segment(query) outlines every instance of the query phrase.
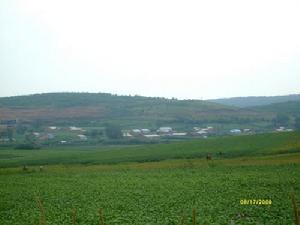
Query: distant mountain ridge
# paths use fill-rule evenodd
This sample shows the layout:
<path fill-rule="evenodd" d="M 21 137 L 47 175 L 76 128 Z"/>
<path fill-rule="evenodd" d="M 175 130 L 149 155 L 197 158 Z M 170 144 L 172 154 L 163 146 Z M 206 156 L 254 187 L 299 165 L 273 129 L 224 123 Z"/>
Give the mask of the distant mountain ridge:
<path fill-rule="evenodd" d="M 257 106 L 269 105 L 271 104 L 278 103 L 291 102 L 300 101 L 300 94 L 292 94 L 294 95 L 276 96 L 262 96 L 246 97 L 242 97 L 224 98 L 208 100 L 208 101 L 212 102 L 229 106 L 233 106 L 243 108 Z"/>
<path fill-rule="evenodd" d="M 251 109 L 256 111 L 259 112 L 273 112 L 279 114 L 285 114 L 287 115 L 299 117 L 300 113 L 300 101 L 289 101 L 287 102 L 275 103 L 266 105 L 258 106 L 251 107 Z"/>
<path fill-rule="evenodd" d="M 67 121 L 67 123 L 87 121 L 97 121 L 102 124 L 106 122 L 113 122 L 126 126 L 134 126 L 157 127 L 163 125 L 172 125 L 195 124 L 206 121 L 223 120 L 231 119 L 232 116 L 239 118 L 239 114 L 247 118 L 248 112 L 242 112 L 234 107 L 226 106 L 211 102 L 200 100 L 182 100 L 153 97 L 131 96 L 121 96 L 104 93 L 48 93 L 44 94 L 37 94 L 24 96 L 8 97 L 0 98 L 0 119 L 12 119 L 17 118 L 30 121 L 34 120 L 53 121 Z"/>
<path fill-rule="evenodd" d="M 62 92 L 60 93 L 52 93 L 36 94 L 19 96 L 7 97 L 0 97 L 0 107 L 21 108 L 23 107 L 28 108 L 36 108 L 53 107 L 57 108 L 72 107 L 84 107 L 91 106 L 95 107 L 100 106 L 107 106 L 107 105 L 115 107 L 116 105 L 129 107 L 136 106 L 148 106 L 152 104 L 157 105 L 163 104 L 183 107 L 185 106 L 189 107 L 194 106 L 201 110 L 209 110 L 222 108 L 223 109 L 230 109 L 235 108 L 211 102 L 202 100 L 178 100 L 174 98 L 170 99 L 161 97 L 147 97 L 135 95 L 135 96 L 118 95 L 106 93 L 88 93 L 66 92 Z"/>
<path fill-rule="evenodd" d="M 268 129 L 272 126 L 274 117 L 279 113 L 286 113 L 295 118 L 300 110 L 300 95 L 283 96 L 273 97 L 255 97 L 235 98 L 232 100 L 241 100 L 234 103 L 231 99 L 210 101 L 196 100 L 182 100 L 154 97 L 132 96 L 122 96 L 104 93 L 46 93 L 30 95 L 0 98 L 0 120 L 17 119 L 26 123 L 38 122 L 44 124 L 91 126 L 104 126 L 108 123 L 112 123 L 117 124 L 127 129 L 132 128 L 145 128 L 156 129 L 162 126 L 169 126 L 179 130 L 191 129 L 200 126 L 213 126 L 218 127 L 223 130 L 237 128 L 257 128 L 261 130 Z M 284 103 L 274 103 L 272 102 L 287 101 Z M 245 105 L 245 101 L 250 101 Z M 273 107 L 272 103 L 277 105 Z"/>

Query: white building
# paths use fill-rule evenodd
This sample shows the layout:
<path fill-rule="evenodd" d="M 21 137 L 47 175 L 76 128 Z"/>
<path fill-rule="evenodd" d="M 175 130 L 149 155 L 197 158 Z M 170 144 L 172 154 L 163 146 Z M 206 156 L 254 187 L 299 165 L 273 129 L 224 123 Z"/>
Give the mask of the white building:
<path fill-rule="evenodd" d="M 229 133 L 235 134 L 239 134 L 243 132 L 239 129 L 233 129 L 229 131 L 231 132 Z"/>
<path fill-rule="evenodd" d="M 180 132 L 176 133 L 171 134 L 174 136 L 186 136 L 188 134 L 185 132 L 178 133 Z"/>
<path fill-rule="evenodd" d="M 132 135 L 128 132 L 124 132 L 123 135 L 123 137 L 132 137 Z"/>
<path fill-rule="evenodd" d="M 132 129 L 132 133 L 135 134 L 141 134 L 143 132 L 139 129 Z"/>
<path fill-rule="evenodd" d="M 150 130 L 148 129 L 141 129 L 141 132 L 144 134 L 149 134 L 150 132 Z"/>
<path fill-rule="evenodd" d="M 144 137 L 149 138 L 156 138 L 160 137 L 160 135 L 154 134 L 148 134 L 144 135 Z"/>
<path fill-rule="evenodd" d="M 40 135 L 40 133 L 38 132 L 33 132 L 33 135 L 37 137 L 41 136 Z"/>
<path fill-rule="evenodd" d="M 294 130 L 292 129 L 287 129 L 284 127 L 280 127 L 274 131 L 281 132 L 291 132 Z"/>
<path fill-rule="evenodd" d="M 86 131 L 83 129 L 78 127 L 72 126 L 70 127 L 69 127 L 71 131 Z"/>
<path fill-rule="evenodd" d="M 160 127 L 157 131 L 157 132 L 162 133 L 171 133 L 173 131 L 171 127 Z"/>
<path fill-rule="evenodd" d="M 208 132 L 204 130 L 199 130 L 201 131 L 195 132 L 200 135 L 207 134 Z"/>
<path fill-rule="evenodd" d="M 85 135 L 80 134 L 78 135 L 77 135 L 80 139 L 81 140 L 87 140 L 87 136 Z"/>

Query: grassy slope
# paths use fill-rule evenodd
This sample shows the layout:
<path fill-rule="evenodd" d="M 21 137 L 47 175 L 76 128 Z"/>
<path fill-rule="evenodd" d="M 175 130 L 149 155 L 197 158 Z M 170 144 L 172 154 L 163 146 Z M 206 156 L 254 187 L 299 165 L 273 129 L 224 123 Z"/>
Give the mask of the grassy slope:
<path fill-rule="evenodd" d="M 111 149 L 95 147 L 64 148 L 60 148 L 41 150 L 0 150 L 0 167 L 19 166 L 25 164 L 30 165 L 61 164 L 107 164 L 125 162 L 136 162 L 159 161 L 168 159 L 189 158 L 198 158 L 204 157 L 209 153 L 216 157 L 226 158 L 240 156 L 249 156 L 275 154 L 292 153 L 300 151 L 300 132 L 294 132 L 292 133 L 277 133 L 263 134 L 251 136 L 239 136 L 233 137 L 213 138 L 205 140 L 196 140 L 167 144 L 159 144 Z M 218 154 L 222 151 L 222 155 Z"/>

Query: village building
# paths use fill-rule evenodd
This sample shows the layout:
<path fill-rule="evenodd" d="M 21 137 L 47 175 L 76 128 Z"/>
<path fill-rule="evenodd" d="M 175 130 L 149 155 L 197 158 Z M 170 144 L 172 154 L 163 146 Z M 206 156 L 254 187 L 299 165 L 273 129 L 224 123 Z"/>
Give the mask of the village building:
<path fill-rule="evenodd" d="M 87 136 L 86 135 L 78 134 L 80 135 L 76 135 L 81 139 L 79 140 L 86 141 L 87 140 Z"/>
<path fill-rule="evenodd" d="M 72 126 L 71 126 L 68 128 L 72 131 L 86 131 L 83 129 L 78 127 Z"/>
<path fill-rule="evenodd" d="M 235 134 L 240 134 L 243 132 L 239 129 L 232 129 L 231 128 L 230 133 Z"/>
<path fill-rule="evenodd" d="M 294 130 L 292 129 L 286 128 L 282 126 L 277 129 L 274 130 L 277 132 L 291 132 Z"/>
<path fill-rule="evenodd" d="M 161 127 L 156 131 L 159 133 L 169 133 L 173 132 L 173 129 L 170 127 Z"/>
<path fill-rule="evenodd" d="M 128 132 L 124 132 L 123 135 L 123 137 L 132 137 L 134 135 L 132 135 Z"/>
<path fill-rule="evenodd" d="M 159 138 L 160 136 L 161 135 L 153 134 L 148 134 L 144 135 L 144 137 L 149 138 Z"/>
<path fill-rule="evenodd" d="M 40 135 L 40 133 L 38 132 L 33 132 L 33 135 L 37 137 L 41 136 Z"/>
<path fill-rule="evenodd" d="M 201 135 L 207 134 L 208 132 L 204 130 L 200 130 L 196 132 L 196 134 Z"/>
<path fill-rule="evenodd" d="M 176 133 L 173 133 L 172 136 L 185 136 L 188 134 L 185 132 L 180 132 Z"/>
<path fill-rule="evenodd" d="M 130 134 L 134 136 L 138 136 L 142 134 L 142 131 L 139 129 L 132 129 L 130 133 Z"/>
<path fill-rule="evenodd" d="M 145 129 L 141 129 L 141 132 L 144 134 L 149 134 L 150 132 L 150 130 L 148 129 L 143 128 Z"/>

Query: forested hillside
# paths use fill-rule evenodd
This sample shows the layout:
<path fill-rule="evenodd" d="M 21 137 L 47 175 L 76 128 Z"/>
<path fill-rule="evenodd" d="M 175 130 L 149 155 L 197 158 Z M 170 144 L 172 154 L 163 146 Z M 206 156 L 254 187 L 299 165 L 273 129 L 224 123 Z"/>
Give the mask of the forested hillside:
<path fill-rule="evenodd" d="M 272 104 L 277 103 L 281 103 L 291 101 L 300 101 L 300 96 L 299 94 L 297 95 L 277 96 L 265 97 L 267 96 L 249 97 L 242 97 L 226 98 L 210 100 L 210 102 L 213 102 L 230 106 L 240 107 L 244 107 L 259 106 Z"/>
<path fill-rule="evenodd" d="M 166 125 L 178 127 L 199 125 L 208 123 L 219 124 L 242 124 L 262 122 L 272 120 L 273 113 L 258 113 L 253 110 L 246 110 L 205 101 L 197 100 L 183 100 L 134 96 L 120 96 L 102 93 L 51 93 L 47 94 L 39 94 L 24 96 L 10 97 L 0 98 L 0 119 L 15 119 L 32 121 L 37 120 L 52 123 L 55 121 L 57 123 L 85 123 L 93 121 L 97 123 L 114 122 L 126 127 L 142 126 L 153 127 L 166 126 Z"/>

